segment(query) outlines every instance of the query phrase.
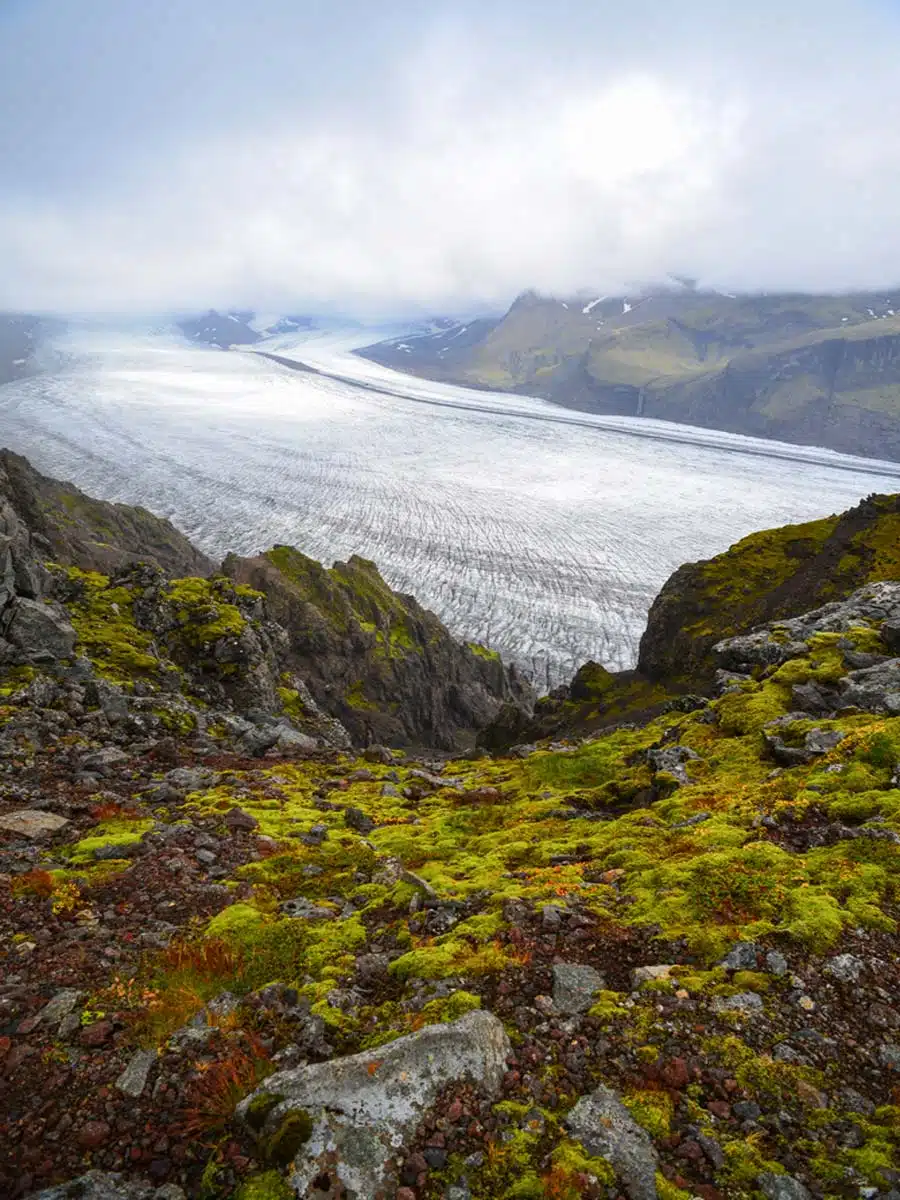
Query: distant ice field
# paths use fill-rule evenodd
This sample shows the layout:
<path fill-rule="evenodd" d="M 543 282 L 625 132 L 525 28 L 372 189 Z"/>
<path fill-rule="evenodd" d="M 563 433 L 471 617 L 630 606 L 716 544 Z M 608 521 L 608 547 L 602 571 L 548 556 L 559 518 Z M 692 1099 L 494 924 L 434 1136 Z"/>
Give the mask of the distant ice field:
<path fill-rule="evenodd" d="M 358 553 L 375 560 L 393 587 L 412 593 L 463 638 L 481 641 L 532 671 L 540 687 L 553 686 L 589 658 L 617 668 L 633 665 L 650 602 L 678 564 L 716 554 L 750 531 L 838 512 L 874 491 L 900 491 L 900 466 L 666 423 L 576 414 L 536 399 L 479 392 L 407 377 L 353 356 L 348 335 L 284 335 L 258 347 L 307 363 L 338 378 L 297 372 L 248 351 L 221 351 L 189 345 L 172 334 L 84 326 L 69 331 L 49 356 L 45 373 L 0 388 L 0 443 L 28 456 L 38 468 L 106 499 L 144 505 L 169 519 L 210 555 L 251 554 L 281 541 L 327 563 Z"/>

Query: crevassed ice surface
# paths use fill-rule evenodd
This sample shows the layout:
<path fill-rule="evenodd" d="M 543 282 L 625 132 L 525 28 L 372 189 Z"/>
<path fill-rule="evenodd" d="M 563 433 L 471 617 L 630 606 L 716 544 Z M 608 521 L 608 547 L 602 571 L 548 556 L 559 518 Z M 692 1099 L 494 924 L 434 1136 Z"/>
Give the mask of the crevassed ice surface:
<path fill-rule="evenodd" d="M 328 563 L 358 553 L 375 560 L 393 587 L 412 593 L 461 637 L 479 640 L 532 671 L 539 686 L 553 686 L 590 657 L 616 669 L 633 665 L 651 599 L 678 564 L 715 554 L 752 530 L 839 512 L 873 491 L 900 491 L 900 466 L 658 422 L 573 413 L 539 400 L 472 391 L 403 376 L 351 355 L 348 335 L 286 335 L 258 347 L 309 363 L 342 379 L 298 373 L 248 351 L 221 352 L 188 344 L 173 334 L 85 327 L 70 330 L 55 346 L 42 374 L 0 388 L 0 442 L 28 456 L 40 469 L 107 499 L 143 505 L 171 520 L 209 554 L 253 553 L 281 541 Z M 374 339 L 371 332 L 355 338 L 358 346 Z"/>

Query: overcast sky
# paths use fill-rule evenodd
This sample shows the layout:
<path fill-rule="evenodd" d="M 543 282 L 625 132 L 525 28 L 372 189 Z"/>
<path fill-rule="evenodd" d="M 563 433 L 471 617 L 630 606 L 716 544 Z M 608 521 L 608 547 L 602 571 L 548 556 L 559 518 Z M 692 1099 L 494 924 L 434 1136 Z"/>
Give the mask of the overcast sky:
<path fill-rule="evenodd" d="M 184 310 L 210 305 L 391 315 L 504 306 L 526 286 L 557 293 L 614 290 L 675 271 L 725 289 L 836 289 L 900 285 L 900 0 L 756 0 L 755 5 L 665 0 L 282 0 L 0 0 L 0 307 L 65 311 Z"/>

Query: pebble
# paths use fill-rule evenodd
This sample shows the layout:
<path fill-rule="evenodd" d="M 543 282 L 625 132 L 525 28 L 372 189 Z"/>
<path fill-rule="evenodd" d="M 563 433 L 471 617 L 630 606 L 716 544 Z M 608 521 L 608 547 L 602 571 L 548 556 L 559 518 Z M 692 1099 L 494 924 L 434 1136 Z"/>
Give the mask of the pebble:
<path fill-rule="evenodd" d="M 111 1133 L 111 1127 L 104 1121 L 89 1121 L 78 1131 L 77 1138 L 78 1145 L 84 1149 L 94 1149 L 104 1144 L 108 1139 Z"/>

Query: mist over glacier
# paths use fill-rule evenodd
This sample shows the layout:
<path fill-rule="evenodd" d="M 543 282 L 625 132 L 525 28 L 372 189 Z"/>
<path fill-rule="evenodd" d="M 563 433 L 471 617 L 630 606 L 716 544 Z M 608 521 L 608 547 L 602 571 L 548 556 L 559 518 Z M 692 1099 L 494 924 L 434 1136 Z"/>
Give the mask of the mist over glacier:
<path fill-rule="evenodd" d="M 662 583 L 679 564 L 717 553 L 754 529 L 817 517 L 848 507 L 873 491 L 900 491 L 900 466 L 658 422 L 575 414 L 539 400 L 472 391 L 403 376 L 353 356 L 350 348 L 372 340 L 372 334 L 285 335 L 260 347 L 311 364 L 329 375 L 299 373 L 247 350 L 223 352 L 188 344 L 173 332 L 83 323 L 61 336 L 46 355 L 43 372 L 0 388 L 0 442 L 29 457 L 38 468 L 106 499 L 142 505 L 168 517 L 208 554 L 252 553 L 281 541 L 327 563 L 356 553 L 375 560 L 390 583 L 435 611 L 458 636 L 483 642 L 533 672 L 539 688 L 554 686 L 588 658 L 618 668 L 633 665 L 649 605 Z"/>

